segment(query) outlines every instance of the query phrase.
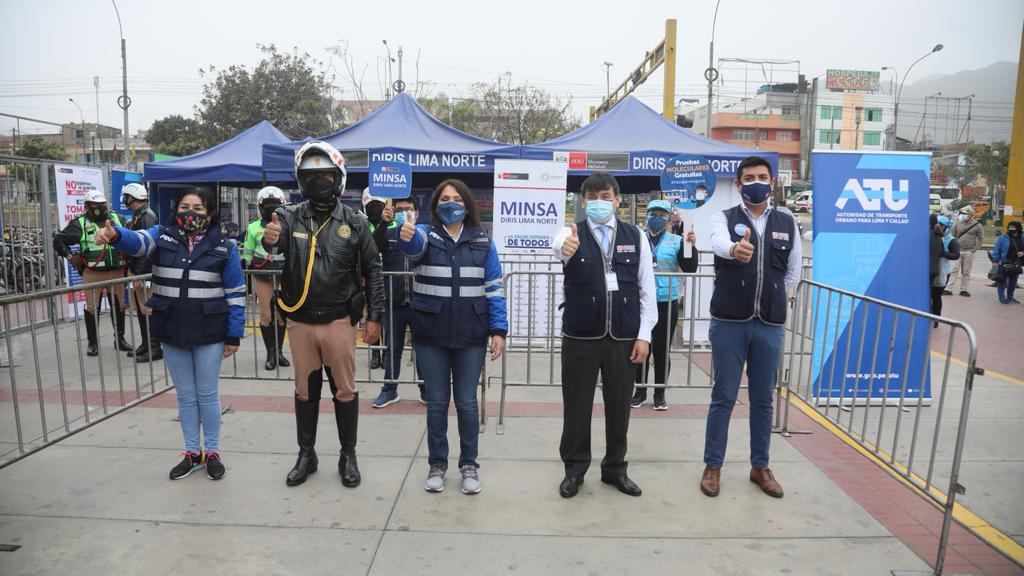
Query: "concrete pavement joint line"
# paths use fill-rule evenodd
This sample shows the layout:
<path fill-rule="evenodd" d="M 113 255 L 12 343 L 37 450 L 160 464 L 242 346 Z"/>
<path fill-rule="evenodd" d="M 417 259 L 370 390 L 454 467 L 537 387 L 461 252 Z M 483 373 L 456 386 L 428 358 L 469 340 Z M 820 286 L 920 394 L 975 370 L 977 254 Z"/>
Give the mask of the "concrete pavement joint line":
<path fill-rule="evenodd" d="M 954 501 L 952 518 L 970 532 L 1017 564 L 1024 566 L 1024 547 L 960 503 Z M 892 469 L 883 461 L 890 456 L 882 451 L 875 453 L 860 445 L 851 437 L 793 393 L 792 399 L 799 410 L 813 420 L 824 427 L 849 446 L 866 457 L 890 475 L 922 497 L 930 504 L 941 510 L 932 498 L 917 486 Z M 929 491 L 941 500 L 946 500 L 946 494 L 931 484 Z M 905 472 L 905 466 L 893 462 L 892 466 Z M 918 480 L 923 481 L 917 474 L 911 472 L 911 476 Z"/>
<path fill-rule="evenodd" d="M 1019 379 L 996 371 L 985 369 L 983 376 L 992 376 L 998 379 L 1001 379 L 1011 383 L 1024 386 L 1024 380 Z M 960 359 L 953 357 L 949 357 L 949 360 L 959 365 L 966 367 L 967 363 Z M 946 355 L 936 351 L 932 350 L 930 354 L 944 360 L 947 359 Z"/>
<path fill-rule="evenodd" d="M 382 544 L 384 536 L 389 530 L 389 526 L 402 493 L 402 489 L 408 482 L 412 468 L 418 458 L 419 446 L 411 457 L 405 475 L 393 502 L 391 508 L 380 532 L 374 551 L 367 568 L 367 576 L 371 574 Z M 425 440 L 428 432 L 425 426 L 418 444 L 420 447 Z"/>
<path fill-rule="evenodd" d="M 55 519 L 91 521 L 134 522 L 151 524 L 202 527 L 264 528 L 268 529 L 303 530 L 341 530 L 357 532 L 378 532 L 380 528 L 341 527 L 284 525 L 243 523 L 217 522 L 204 523 L 200 522 L 191 522 L 176 520 L 158 520 L 142 518 L 59 515 L 50 515 L 19 513 L 0 513 L 0 518 L 30 518 L 44 520 Z"/>
<path fill-rule="evenodd" d="M 832 540 L 847 541 L 851 540 L 874 541 L 891 540 L 902 543 L 896 535 L 884 536 L 775 536 L 771 537 L 749 536 L 668 536 L 652 535 L 636 536 L 581 534 L 547 533 L 531 533 L 527 534 L 500 532 L 465 532 L 442 530 L 438 531 L 413 529 L 405 530 L 398 530 L 388 529 L 384 531 L 405 534 L 448 535 L 453 536 L 490 536 L 506 538 L 557 538 L 624 541 L 622 540 L 654 541 L 746 541 L 750 540 L 767 541 L 825 541 Z"/>

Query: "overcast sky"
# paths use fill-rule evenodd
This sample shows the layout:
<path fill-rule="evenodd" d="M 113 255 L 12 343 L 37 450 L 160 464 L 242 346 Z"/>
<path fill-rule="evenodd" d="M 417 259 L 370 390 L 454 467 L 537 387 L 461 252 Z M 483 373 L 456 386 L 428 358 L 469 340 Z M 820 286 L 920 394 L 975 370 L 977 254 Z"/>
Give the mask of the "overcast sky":
<path fill-rule="evenodd" d="M 382 91 L 378 75 L 387 39 L 394 53 L 400 45 L 405 51 L 404 78 L 412 90 L 418 73 L 422 91 L 468 96 L 473 82 L 488 82 L 509 71 L 514 83 L 529 82 L 575 102 L 581 114 L 605 95 L 604 61 L 612 62 L 612 86 L 622 79 L 663 36 L 665 18 L 678 20 L 677 97 L 706 97 L 702 74 L 707 62 L 715 0 L 600 2 L 566 2 L 523 0 L 516 2 L 448 1 L 304 2 L 120 0 L 118 5 L 127 43 L 131 133 L 170 113 L 190 116 L 201 95 L 200 67 L 257 63 L 257 43 L 273 43 L 283 48 L 295 47 L 327 62 L 326 48 L 345 40 L 360 72 L 365 68 L 364 89 L 373 97 Z M 893 65 L 902 76 L 910 64 L 940 42 L 946 49 L 917 64 L 907 84 L 930 75 L 984 67 L 996 61 L 1018 61 L 1024 8 L 1021 0 L 721 0 L 715 38 L 715 57 L 800 61 L 764 69 L 773 81 L 795 81 L 797 68 L 811 78 L 830 68 L 874 70 Z M 115 101 L 120 92 L 121 74 L 118 23 L 111 0 L 0 0 L 0 22 L 5 22 L 0 39 L 0 112 L 59 122 L 79 122 L 79 110 L 67 99 L 72 96 L 82 107 L 86 123 L 95 121 L 97 111 L 92 77 L 100 76 L 99 113 L 102 123 L 120 127 L 123 119 Z M 723 68 L 725 97 L 742 97 L 745 74 L 752 89 L 764 80 L 761 71 L 731 63 Z M 638 94 L 659 109 L 662 78 L 659 70 Z M 340 97 L 351 93 L 338 58 Z M 23 134 L 56 130 L 22 121 Z M 0 128 L 9 134 L 15 121 L 0 116 Z"/>

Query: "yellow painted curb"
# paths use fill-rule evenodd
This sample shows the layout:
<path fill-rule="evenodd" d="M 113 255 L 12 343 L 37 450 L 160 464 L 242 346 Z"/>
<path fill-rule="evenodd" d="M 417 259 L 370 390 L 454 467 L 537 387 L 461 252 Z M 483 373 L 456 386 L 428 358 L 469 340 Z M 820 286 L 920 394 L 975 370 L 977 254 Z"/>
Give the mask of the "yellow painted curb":
<path fill-rule="evenodd" d="M 991 370 L 985 369 L 985 376 L 990 376 L 1020 385 L 1024 385 L 1024 380 L 1023 380 Z M 954 357 L 949 357 L 950 361 L 959 365 L 967 367 L 967 363 L 964 361 Z M 931 354 L 936 357 L 944 360 L 948 358 L 946 355 L 933 350 Z"/>
<path fill-rule="evenodd" d="M 799 397 L 793 394 L 784 393 L 797 408 L 814 421 L 828 430 L 849 446 L 869 459 L 903 484 L 924 498 L 928 502 L 935 505 L 933 499 L 920 488 L 889 467 L 894 467 L 900 472 L 906 473 L 906 467 L 897 462 L 888 463 L 890 456 L 881 450 L 876 453 L 860 444 Z M 1024 547 L 976 514 L 958 503 L 954 501 L 953 519 L 991 546 L 1019 565 L 1024 566 Z M 946 501 L 947 495 L 933 485 L 929 489 L 930 494 L 941 501 Z M 912 472 L 910 476 L 923 484 L 924 480 Z"/>

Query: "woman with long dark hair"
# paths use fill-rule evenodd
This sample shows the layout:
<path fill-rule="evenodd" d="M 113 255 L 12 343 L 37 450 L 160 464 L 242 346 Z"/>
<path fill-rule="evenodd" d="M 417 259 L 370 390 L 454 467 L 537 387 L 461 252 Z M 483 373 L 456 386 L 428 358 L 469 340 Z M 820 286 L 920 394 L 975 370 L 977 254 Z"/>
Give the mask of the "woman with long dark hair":
<path fill-rule="evenodd" d="M 454 394 L 460 441 L 459 467 L 462 493 L 475 494 L 481 491 L 477 460 L 479 427 L 478 420 L 477 387 L 490 339 L 492 362 L 502 354 L 508 328 L 502 271 L 495 245 L 481 228 L 476 202 L 468 186 L 460 180 L 448 179 L 436 188 L 429 205 L 433 221 L 431 225 L 414 225 L 408 221 L 400 229 L 400 246 L 410 258 L 410 268 L 415 270 L 411 302 L 414 311 L 412 331 L 419 372 L 424 381 L 427 405 L 428 457 L 430 468 L 424 488 L 429 492 L 440 492 L 444 489 L 448 460 L 447 428 L 449 403 Z"/>
<path fill-rule="evenodd" d="M 169 472 L 172 480 L 180 479 L 205 466 L 209 479 L 222 479 L 226 471 L 219 454 L 219 439 L 221 412 L 218 385 L 221 360 L 237 351 L 244 331 L 245 285 L 237 248 L 233 240 L 221 236 L 216 195 L 209 189 L 189 187 L 181 190 L 168 223 L 137 231 L 111 226 L 109 220 L 96 237 L 97 244 L 109 243 L 130 256 L 149 259 L 153 266 L 150 328 L 153 339 L 162 342 L 166 364 L 177 393 L 180 423 L 184 439 L 184 458 Z M 204 437 L 200 447 L 200 427 Z"/>

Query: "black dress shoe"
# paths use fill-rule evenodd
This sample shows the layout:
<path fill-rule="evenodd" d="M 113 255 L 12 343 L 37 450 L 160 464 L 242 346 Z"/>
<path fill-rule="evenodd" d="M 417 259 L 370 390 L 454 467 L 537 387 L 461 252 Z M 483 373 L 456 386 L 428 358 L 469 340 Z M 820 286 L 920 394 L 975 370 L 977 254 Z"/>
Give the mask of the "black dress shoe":
<path fill-rule="evenodd" d="M 578 492 L 580 487 L 584 482 L 583 476 L 567 475 L 560 484 L 559 489 L 559 494 L 564 498 L 573 498 Z"/>
<path fill-rule="evenodd" d="M 98 356 L 98 348 L 97 344 L 93 343 L 89 343 L 87 349 L 87 356 L 93 357 Z"/>
<path fill-rule="evenodd" d="M 616 487 L 622 493 L 632 496 L 641 496 L 642 492 L 639 486 L 625 475 L 623 475 L 617 478 L 612 478 L 602 477 L 602 482 Z"/>

